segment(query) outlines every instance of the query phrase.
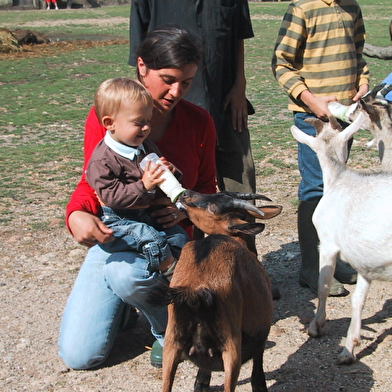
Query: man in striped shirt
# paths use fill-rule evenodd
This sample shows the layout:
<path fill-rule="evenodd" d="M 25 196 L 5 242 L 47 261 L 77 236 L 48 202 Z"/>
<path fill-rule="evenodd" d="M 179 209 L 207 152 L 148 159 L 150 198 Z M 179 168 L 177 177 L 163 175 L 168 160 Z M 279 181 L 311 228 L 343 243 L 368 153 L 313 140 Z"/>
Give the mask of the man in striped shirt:
<path fill-rule="evenodd" d="M 362 56 L 365 37 L 365 30 L 360 7 L 356 0 L 294 0 L 289 6 L 284 16 L 278 36 L 272 60 L 272 70 L 277 81 L 289 96 L 288 108 L 294 112 L 294 124 L 307 134 L 315 135 L 315 128 L 303 120 L 310 117 L 317 117 L 325 120 L 331 115 L 327 103 L 335 101 L 348 105 L 359 100 L 368 91 L 369 73 L 366 63 Z M 312 222 L 312 215 L 323 193 L 322 172 L 316 155 L 308 146 L 298 143 L 298 161 L 301 178 L 298 193 L 300 203 L 298 209 L 298 231 L 302 260 L 299 276 L 300 284 L 317 293 L 319 269 L 318 254 L 318 236 Z M 356 279 L 355 271 L 339 259 L 330 291 L 330 295 L 339 296 L 348 294 L 342 283 L 354 283 Z M 343 127 L 348 125 L 343 123 Z"/>

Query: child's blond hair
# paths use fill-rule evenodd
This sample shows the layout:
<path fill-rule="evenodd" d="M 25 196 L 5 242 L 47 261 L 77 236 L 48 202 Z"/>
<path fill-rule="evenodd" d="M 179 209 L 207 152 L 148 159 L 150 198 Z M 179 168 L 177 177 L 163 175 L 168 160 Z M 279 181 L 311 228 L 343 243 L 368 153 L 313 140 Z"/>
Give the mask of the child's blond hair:
<path fill-rule="evenodd" d="M 125 106 L 131 105 L 136 102 L 140 101 L 148 106 L 153 105 L 153 99 L 149 91 L 138 81 L 130 78 L 123 77 L 119 77 L 106 80 L 99 86 L 95 94 L 94 101 L 94 105 L 97 117 L 102 126 L 102 117 L 107 116 L 114 117 Z"/>

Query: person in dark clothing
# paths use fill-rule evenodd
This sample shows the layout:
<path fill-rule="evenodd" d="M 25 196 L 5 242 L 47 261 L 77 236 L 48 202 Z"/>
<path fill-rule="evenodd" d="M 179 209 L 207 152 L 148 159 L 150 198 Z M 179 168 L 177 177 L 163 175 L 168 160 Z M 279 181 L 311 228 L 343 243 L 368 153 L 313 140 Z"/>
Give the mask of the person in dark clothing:
<path fill-rule="evenodd" d="M 216 165 L 218 186 L 221 191 L 255 192 L 256 188 L 254 164 L 251 151 L 249 132 L 247 126 L 248 114 L 254 113 L 252 106 L 246 99 L 245 94 L 246 83 L 244 71 L 244 39 L 253 37 L 248 2 L 244 0 L 169 0 L 132 0 L 130 19 L 130 50 L 129 65 L 136 65 L 136 50 L 148 31 L 165 24 L 175 24 L 197 33 L 202 39 L 204 46 L 203 62 L 185 99 L 208 110 L 214 119 L 217 135 Z"/>

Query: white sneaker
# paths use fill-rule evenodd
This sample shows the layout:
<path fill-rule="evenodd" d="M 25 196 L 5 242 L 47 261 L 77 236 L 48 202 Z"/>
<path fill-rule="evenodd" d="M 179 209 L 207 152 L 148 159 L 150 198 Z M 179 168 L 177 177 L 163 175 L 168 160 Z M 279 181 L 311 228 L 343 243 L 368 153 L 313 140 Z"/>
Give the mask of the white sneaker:
<path fill-rule="evenodd" d="M 50 10 L 50 6 L 47 6 L 46 10 Z"/>
<path fill-rule="evenodd" d="M 56 10 L 60 9 L 56 6 L 55 9 Z"/>

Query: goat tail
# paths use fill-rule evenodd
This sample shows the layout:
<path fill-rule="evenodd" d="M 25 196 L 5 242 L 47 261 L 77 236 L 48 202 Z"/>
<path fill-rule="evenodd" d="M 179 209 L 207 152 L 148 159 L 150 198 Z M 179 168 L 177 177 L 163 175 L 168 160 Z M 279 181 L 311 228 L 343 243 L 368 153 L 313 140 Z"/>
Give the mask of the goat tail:
<path fill-rule="evenodd" d="M 216 295 L 214 291 L 208 288 L 200 288 L 196 290 L 191 290 L 187 287 L 184 286 L 170 287 L 167 296 L 168 302 L 180 307 L 182 306 L 186 306 L 191 309 L 196 311 L 197 310 L 206 311 L 215 309 L 216 299 Z"/>
<path fill-rule="evenodd" d="M 151 288 L 146 298 L 146 303 L 152 306 L 164 306 L 169 304 L 169 285 L 166 285 L 162 284 L 160 285 L 156 285 L 155 287 Z"/>

